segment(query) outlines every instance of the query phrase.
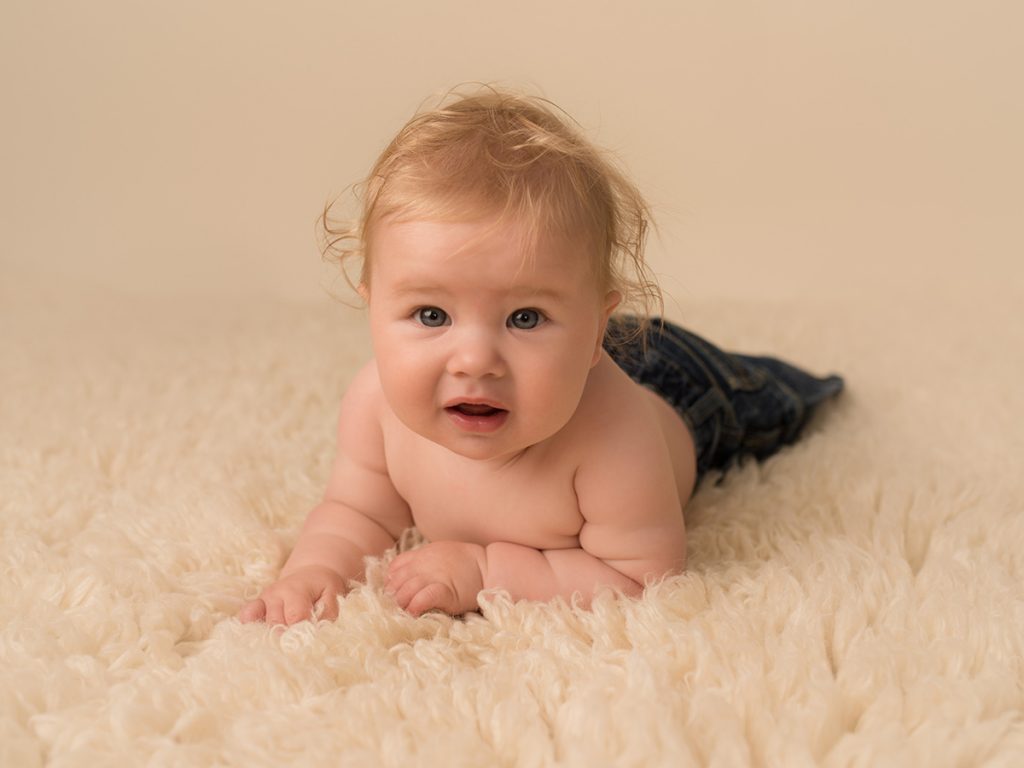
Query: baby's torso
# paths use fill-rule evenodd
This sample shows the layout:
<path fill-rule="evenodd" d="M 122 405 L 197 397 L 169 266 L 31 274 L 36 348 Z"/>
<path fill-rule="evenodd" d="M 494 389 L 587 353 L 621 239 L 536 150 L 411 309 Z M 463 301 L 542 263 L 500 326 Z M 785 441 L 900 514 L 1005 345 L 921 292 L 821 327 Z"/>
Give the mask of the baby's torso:
<path fill-rule="evenodd" d="M 410 508 L 416 528 L 430 541 L 453 540 L 484 544 L 503 540 L 540 549 L 577 548 L 585 517 L 579 506 L 574 480 L 582 464 L 587 461 L 588 447 L 599 433 L 602 439 L 627 439 L 629 430 L 644 430 L 661 435 L 672 462 L 682 507 L 693 490 L 695 459 L 692 437 L 678 415 L 654 393 L 636 384 L 606 358 L 593 391 L 588 391 L 571 424 L 543 444 L 528 449 L 516 460 L 503 465 L 467 459 L 409 430 L 391 412 L 384 417 L 383 429 L 385 457 L 391 482 Z M 621 482 L 644 482 L 642 478 L 625 471 Z M 601 420 L 601 429 L 594 429 L 593 421 Z"/>

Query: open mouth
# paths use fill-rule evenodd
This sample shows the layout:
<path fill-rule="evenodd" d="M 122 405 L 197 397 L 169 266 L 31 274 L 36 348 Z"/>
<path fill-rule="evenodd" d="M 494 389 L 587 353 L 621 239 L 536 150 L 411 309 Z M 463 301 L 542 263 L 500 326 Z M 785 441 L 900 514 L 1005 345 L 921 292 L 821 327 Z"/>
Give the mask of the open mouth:
<path fill-rule="evenodd" d="M 492 416 L 499 412 L 503 412 L 503 409 L 497 408 L 489 405 L 483 404 L 459 403 L 448 410 L 454 410 L 464 415 L 471 416 Z"/>
<path fill-rule="evenodd" d="M 506 421 L 509 412 L 507 410 L 483 403 L 457 403 L 444 409 L 457 426 L 467 431 L 478 432 L 487 432 L 496 430 Z"/>

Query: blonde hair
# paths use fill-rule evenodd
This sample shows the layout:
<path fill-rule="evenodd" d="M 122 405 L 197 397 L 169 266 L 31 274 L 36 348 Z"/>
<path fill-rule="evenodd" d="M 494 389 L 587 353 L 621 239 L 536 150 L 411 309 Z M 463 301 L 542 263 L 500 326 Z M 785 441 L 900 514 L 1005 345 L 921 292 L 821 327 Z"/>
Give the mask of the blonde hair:
<path fill-rule="evenodd" d="M 593 253 L 592 266 L 601 291 L 617 290 L 622 296 L 621 308 L 631 308 L 645 319 L 654 307 L 661 308 L 661 293 L 642 258 L 650 219 L 648 206 L 639 192 L 608 155 L 592 145 L 567 123 L 571 118 L 547 100 L 485 85 L 468 94 L 450 90 L 437 106 L 414 115 L 380 155 L 367 178 L 352 188 L 360 209 L 355 221 L 331 221 L 329 203 L 319 220 L 324 260 L 336 262 L 351 285 L 345 263 L 361 258 L 360 283 L 368 286 L 372 263 L 373 226 L 382 219 L 467 220 L 485 213 L 524 224 L 530 246 L 543 236 L 586 237 Z"/>

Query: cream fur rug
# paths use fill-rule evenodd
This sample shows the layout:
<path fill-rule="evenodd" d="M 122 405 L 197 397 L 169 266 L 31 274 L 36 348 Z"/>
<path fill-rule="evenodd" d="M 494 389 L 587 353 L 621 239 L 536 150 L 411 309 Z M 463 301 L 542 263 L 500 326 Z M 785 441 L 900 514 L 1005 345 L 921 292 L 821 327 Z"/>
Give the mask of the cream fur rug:
<path fill-rule="evenodd" d="M 716 487 L 705 483 L 688 508 L 690 572 L 649 590 L 639 602 L 602 598 L 590 613 L 562 605 L 511 604 L 498 593 L 465 621 L 434 615 L 414 621 L 380 592 L 379 567 L 345 600 L 339 621 L 275 631 L 232 618 L 241 602 L 273 578 L 327 476 L 338 395 L 369 349 L 361 314 L 334 304 L 290 306 L 266 301 L 230 307 L 144 298 L 5 275 L 0 292 L 0 765 L 219 765 L 924 766 L 1024 766 L 1024 326 L 1020 282 L 928 299 L 899 294 L 861 300 L 797 303 L 690 301 L 673 317 L 729 348 L 788 356 L 816 371 L 844 373 L 849 390 L 815 420 L 803 441 L 762 465 L 747 464 Z"/>

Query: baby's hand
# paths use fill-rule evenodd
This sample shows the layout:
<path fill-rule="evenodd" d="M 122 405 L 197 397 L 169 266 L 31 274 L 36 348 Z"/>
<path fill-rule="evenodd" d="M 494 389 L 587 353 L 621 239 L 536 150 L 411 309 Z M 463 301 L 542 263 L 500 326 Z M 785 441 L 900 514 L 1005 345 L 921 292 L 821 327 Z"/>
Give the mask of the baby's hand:
<path fill-rule="evenodd" d="M 332 569 L 321 566 L 307 566 L 295 570 L 263 590 L 258 598 L 245 605 L 238 613 L 238 617 L 243 623 L 264 620 L 269 624 L 293 624 L 311 617 L 315 603 L 323 604 L 322 618 L 330 620 L 338 618 L 337 596 L 344 591 L 344 579 Z"/>
<path fill-rule="evenodd" d="M 477 608 L 477 595 L 483 587 L 483 574 L 485 559 L 485 548 L 476 544 L 451 541 L 431 542 L 415 550 L 400 554 L 392 562 L 388 570 L 386 590 L 394 595 L 399 605 L 413 615 L 418 616 L 431 609 L 439 609 L 451 615 L 458 615 Z"/>

